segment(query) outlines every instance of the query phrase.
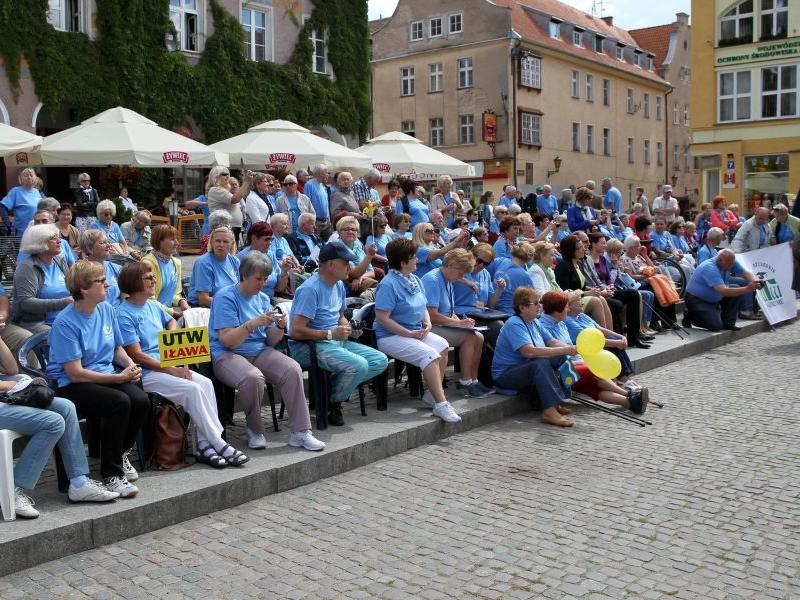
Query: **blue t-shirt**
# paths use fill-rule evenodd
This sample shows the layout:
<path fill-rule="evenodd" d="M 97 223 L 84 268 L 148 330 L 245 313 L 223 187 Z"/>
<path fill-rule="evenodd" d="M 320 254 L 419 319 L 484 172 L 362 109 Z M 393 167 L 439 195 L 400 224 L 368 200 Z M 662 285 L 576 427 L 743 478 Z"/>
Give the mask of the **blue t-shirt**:
<path fill-rule="evenodd" d="M 77 261 L 77 257 L 74 251 L 67 241 L 62 238 L 60 242 L 61 248 L 61 255 L 65 260 L 67 266 L 70 266 Z M 31 256 L 28 252 L 20 251 L 17 256 L 17 264 L 21 264 L 25 260 Z"/>
<path fill-rule="evenodd" d="M 298 226 L 299 218 L 301 211 L 298 205 L 299 196 L 286 196 L 286 197 L 290 219 L 291 233 L 296 234 L 298 230 Z"/>
<path fill-rule="evenodd" d="M 258 327 L 249 335 L 241 345 L 232 350 L 223 345 L 219 338 L 219 330 L 238 327 L 247 321 L 272 310 L 269 298 L 266 294 L 260 292 L 248 298 L 239 289 L 236 284 L 225 288 L 215 295 L 212 301 L 211 316 L 209 324 L 212 358 L 217 361 L 221 355 L 230 352 L 250 357 L 259 355 L 268 345 L 266 327 Z"/>
<path fill-rule="evenodd" d="M 537 347 L 545 347 L 546 341 L 550 339 L 548 335 L 541 330 L 536 320 L 528 325 L 519 315 L 514 315 L 505 322 L 498 337 L 492 362 L 492 377 L 498 378 L 509 369 L 525 363 L 528 359 L 522 356 L 519 350 L 526 345 L 530 344 Z"/>
<path fill-rule="evenodd" d="M 688 244 L 685 238 L 682 236 L 670 234 L 673 246 L 679 250 L 685 253 L 689 253 L 690 251 Z"/>
<path fill-rule="evenodd" d="M 355 240 L 353 247 L 350 249 L 357 258 L 349 263 L 351 267 L 355 267 L 359 265 L 362 260 L 366 257 L 366 253 L 363 244 L 359 240 Z M 366 269 L 365 273 L 369 273 L 374 272 L 374 269 L 370 263 Z"/>
<path fill-rule="evenodd" d="M 107 260 L 105 260 L 103 264 L 104 268 L 104 275 L 109 286 L 107 290 L 107 297 L 106 301 L 115 306 L 119 304 L 119 298 L 120 292 L 118 284 L 118 277 L 122 269 L 120 266 Z"/>
<path fill-rule="evenodd" d="M 26 189 L 22 186 L 15 186 L 9 190 L 8 194 L 0 202 L 10 211 L 14 210 L 14 217 L 13 228 L 17 235 L 21 235 L 25 230 L 34 217 L 38 203 L 42 199 L 42 195 L 37 188 Z"/>
<path fill-rule="evenodd" d="M 44 271 L 44 280 L 38 296 L 41 299 L 63 299 L 70 295 L 65 283 L 65 274 L 56 261 L 52 261 L 50 265 L 46 265 L 36 260 L 36 264 Z M 56 317 L 61 312 L 61 310 L 48 312 L 45 317 L 44 323 L 48 325 L 52 325 Z"/>
<path fill-rule="evenodd" d="M 438 248 L 431 248 L 422 246 L 418 248 L 416 255 L 417 257 L 417 267 L 414 274 L 420 279 L 429 272 L 434 269 L 440 267 L 442 263 L 442 258 L 437 258 L 432 260 L 428 259 L 431 252 L 438 250 Z"/>
<path fill-rule="evenodd" d="M 411 239 L 413 238 L 412 232 L 408 231 L 404 233 L 396 231 L 391 234 L 391 238 L 392 240 L 400 238 Z"/>
<path fill-rule="evenodd" d="M 281 275 L 281 268 L 274 255 L 270 255 L 268 251 L 266 256 L 272 264 L 272 271 L 267 279 L 262 291 L 270 298 L 274 297 L 275 293 L 275 288 Z M 251 246 L 246 246 L 236 255 L 240 262 L 251 252 Z"/>
<path fill-rule="evenodd" d="M 392 268 L 377 287 L 375 298 L 375 309 L 385 311 L 389 313 L 390 318 L 407 329 L 413 331 L 421 329 L 426 309 L 426 297 L 422 282 L 412 273 L 407 278 Z M 380 326 L 379 322 L 375 319 L 374 328 L 378 339 L 394 335 Z"/>
<path fill-rule="evenodd" d="M 203 194 L 200 195 L 194 199 L 194 200 L 200 203 L 200 208 L 203 218 L 202 235 L 207 235 L 210 233 L 209 214 L 209 210 L 207 197 Z"/>
<path fill-rule="evenodd" d="M 428 205 L 424 202 L 416 198 L 409 201 L 410 229 L 412 230 L 417 224 L 422 223 L 429 222 L 429 214 L 430 210 Z"/>
<path fill-rule="evenodd" d="M 294 256 L 291 250 L 288 240 L 282 236 L 274 236 L 272 241 L 268 250 L 268 254 L 273 256 L 278 263 L 282 260 L 284 256 Z"/>
<path fill-rule="evenodd" d="M 653 231 L 649 234 L 652 240 L 652 247 L 663 252 L 672 252 L 672 239 L 671 234 L 667 231 L 660 233 L 656 231 Z"/>
<path fill-rule="evenodd" d="M 329 200 L 326 186 L 314 179 L 310 179 L 303 185 L 303 192 L 310 200 L 315 210 L 317 219 L 327 219 L 329 215 Z"/>
<path fill-rule="evenodd" d="M 240 262 L 238 258 L 229 254 L 221 261 L 216 259 L 212 253 L 208 252 L 200 257 L 194 264 L 190 284 L 188 302 L 195 307 L 199 304 L 197 292 L 205 292 L 214 295 L 222 288 L 239 283 L 239 266 Z"/>
<path fill-rule="evenodd" d="M 615 187 L 610 187 L 610 188 L 603 198 L 603 205 L 605 208 L 612 209 L 618 214 L 620 214 L 622 210 L 622 193 Z"/>
<path fill-rule="evenodd" d="M 128 300 L 121 302 L 115 310 L 116 316 L 121 338 L 120 345 L 125 346 L 135 343 L 139 343 L 141 351 L 160 362 L 158 332 L 165 330 L 172 317 L 165 312 L 157 302 L 148 299 L 143 305 L 139 306 L 132 303 Z M 151 369 L 142 369 L 147 373 Z"/>
<path fill-rule="evenodd" d="M 558 199 L 552 194 L 546 196 L 543 194 L 536 196 L 536 208 L 538 213 L 550 216 L 558 212 Z"/>
<path fill-rule="evenodd" d="M 89 229 L 99 229 L 105 233 L 110 244 L 118 244 L 124 242 L 125 239 L 120 227 L 117 223 L 112 221 L 109 225 L 105 225 L 98 219 L 90 225 Z"/>
<path fill-rule="evenodd" d="M 509 207 L 517 203 L 516 197 L 509 197 L 505 195 L 500 196 L 498 201 L 498 205 Z"/>
<path fill-rule="evenodd" d="M 572 344 L 576 343 L 578 335 L 585 329 L 595 327 L 593 328 L 598 328 L 598 324 L 588 315 L 582 312 L 575 317 L 568 315 L 564 322 L 566 325 L 570 338 Z"/>
<path fill-rule="evenodd" d="M 734 263 L 734 268 L 730 271 L 726 271 L 720 268 L 716 262 L 714 257 L 703 262 L 695 269 L 687 285 L 687 292 L 701 299 L 711 303 L 716 303 L 722 301 L 722 295 L 712 288 L 718 285 L 728 285 L 728 278 L 730 274 L 737 275 L 743 271 L 739 263 Z"/>
<path fill-rule="evenodd" d="M 312 329 L 321 330 L 333 329 L 339 325 L 339 320 L 346 307 L 346 293 L 344 283 L 339 281 L 331 285 L 322 280 L 317 272 L 297 288 L 290 312 L 290 325 L 295 315 L 303 316 L 309 319 L 307 326 Z"/>
<path fill-rule="evenodd" d="M 463 283 L 457 282 L 453 282 L 455 307 L 455 312 L 460 315 L 475 310 L 479 301 L 486 306 L 490 297 L 495 292 L 495 287 L 490 273 L 484 268 L 476 272 L 470 272 L 465 275 L 465 279 L 473 282 L 478 285 L 478 292 L 473 292 L 471 288 Z"/>
<path fill-rule="evenodd" d="M 704 262 L 709 259 L 717 257 L 718 251 L 716 248 L 710 248 L 707 244 L 703 244 L 698 250 L 697 255 L 697 262 L 700 263 Z"/>
<path fill-rule="evenodd" d="M 385 234 L 376 238 L 371 235 L 368 236 L 366 240 L 366 246 L 368 247 L 374 243 L 377 248 L 377 254 L 385 258 L 386 256 L 386 246 L 392 238 L 387 234 Z"/>
<path fill-rule="evenodd" d="M 165 261 L 156 256 L 161 275 L 161 289 L 158 297 L 158 301 L 165 306 L 170 307 L 172 306 L 178 284 L 175 265 L 171 258 Z"/>
<path fill-rule="evenodd" d="M 455 302 L 455 297 L 453 283 L 447 280 L 442 273 L 440 267 L 431 271 L 421 278 L 422 283 L 427 301 L 426 306 L 437 309 L 439 313 L 445 316 L 449 316 L 454 312 Z"/>
<path fill-rule="evenodd" d="M 511 249 L 508 244 L 506 239 L 501 235 L 496 241 L 494 245 L 495 257 L 498 258 L 511 258 Z"/>
<path fill-rule="evenodd" d="M 538 319 L 542 332 L 548 335 L 552 338 L 556 339 L 566 344 L 573 344 L 565 321 L 557 321 L 552 317 L 550 315 L 542 314 Z"/>
<path fill-rule="evenodd" d="M 533 279 L 526 269 L 509 261 L 496 269 L 494 277 L 495 281 L 501 278 L 506 281 L 506 286 L 499 298 L 496 304 L 495 309 L 511 314 L 514 314 L 513 301 L 513 296 L 516 289 L 522 286 L 534 287 Z"/>
<path fill-rule="evenodd" d="M 56 380 L 59 387 L 69 385 L 71 381 L 63 369 L 63 364 L 80 359 L 82 368 L 100 373 L 109 374 L 114 373 L 113 361 L 115 348 L 122 343 L 120 331 L 111 305 L 105 302 L 100 302 L 91 314 L 85 314 L 77 310 L 75 304 L 71 304 L 61 311 L 54 321 L 48 336 L 49 346 L 49 359 L 46 371 L 48 378 Z"/>

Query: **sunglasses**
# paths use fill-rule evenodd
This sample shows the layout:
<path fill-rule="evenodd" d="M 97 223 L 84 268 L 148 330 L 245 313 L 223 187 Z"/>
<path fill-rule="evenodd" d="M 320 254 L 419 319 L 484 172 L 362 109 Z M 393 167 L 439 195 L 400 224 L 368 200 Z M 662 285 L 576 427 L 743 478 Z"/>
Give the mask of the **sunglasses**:
<path fill-rule="evenodd" d="M 223 172 L 219 174 L 220 177 L 225 176 L 227 177 L 231 175 L 230 174 L 229 172 Z"/>

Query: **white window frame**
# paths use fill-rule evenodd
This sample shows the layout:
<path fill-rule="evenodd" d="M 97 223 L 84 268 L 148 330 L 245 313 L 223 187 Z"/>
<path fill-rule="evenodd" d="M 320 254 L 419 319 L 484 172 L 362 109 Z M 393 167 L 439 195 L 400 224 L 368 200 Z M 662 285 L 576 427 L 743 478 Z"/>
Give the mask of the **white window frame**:
<path fill-rule="evenodd" d="M 459 115 L 459 143 L 463 145 L 471 144 L 475 144 L 475 120 L 473 114 L 468 114 L 464 115 Z"/>
<path fill-rule="evenodd" d="M 610 156 L 611 152 L 611 132 L 610 128 L 603 128 L 603 138 L 602 142 L 603 150 L 603 156 Z"/>
<path fill-rule="evenodd" d="M 529 112 L 520 111 L 520 144 L 535 146 L 542 146 L 541 135 L 541 115 Z"/>
<path fill-rule="evenodd" d="M 727 71 L 718 73 L 717 84 L 717 121 L 721 123 L 726 122 L 748 121 L 753 119 L 753 77 L 750 70 L 743 70 L 741 71 Z M 731 100 L 733 107 L 733 119 L 723 120 L 721 107 L 724 100 Z M 722 95 L 722 78 L 730 74 L 733 78 L 733 94 Z M 739 100 L 743 98 L 749 98 L 749 113 L 746 117 L 740 119 L 738 110 Z M 747 74 L 750 89 L 749 92 L 739 92 L 739 79 L 743 74 Z"/>
<path fill-rule="evenodd" d="M 429 64 L 428 83 L 428 93 L 434 93 L 443 91 L 443 75 L 444 75 L 442 63 Z"/>
<path fill-rule="evenodd" d="M 572 152 L 581 152 L 581 126 L 580 122 L 572 122 Z"/>
<path fill-rule="evenodd" d="M 452 35 L 464 32 L 463 31 L 463 12 L 458 12 L 456 13 L 452 13 L 448 15 L 448 35 Z M 456 29 L 453 27 L 454 23 L 453 24 L 454 17 L 458 17 L 458 28 Z"/>
<path fill-rule="evenodd" d="M 625 60 L 624 55 L 625 46 L 617 45 L 615 51 L 615 55 L 616 59 L 622 62 L 626 61 Z"/>
<path fill-rule="evenodd" d="M 800 113 L 800 84 L 798 84 L 798 78 L 800 75 L 800 70 L 797 64 L 785 65 L 772 65 L 768 67 L 763 67 L 760 74 L 761 80 L 761 112 L 759 118 L 761 120 L 770 120 L 797 117 Z M 764 74 L 768 69 L 777 69 L 777 89 L 768 91 L 764 90 L 764 83 L 765 79 Z M 793 95 L 795 99 L 795 112 L 791 114 L 780 114 L 781 108 L 781 97 L 784 95 Z M 795 88 L 782 88 L 782 73 L 783 69 L 795 69 Z M 771 97 L 776 96 L 776 114 L 773 116 L 764 116 L 765 102 L 766 97 Z"/>
<path fill-rule="evenodd" d="M 627 89 L 626 106 L 626 112 L 629 114 L 633 114 L 635 111 L 635 102 L 634 91 L 631 87 Z"/>
<path fill-rule="evenodd" d="M 664 157 L 664 153 L 663 142 L 657 141 L 656 144 L 656 160 L 657 166 L 663 166 Z"/>
<path fill-rule="evenodd" d="M 246 6 L 243 4 L 240 9 L 240 19 L 246 38 L 245 47 L 247 50 L 247 43 L 249 42 L 250 53 L 245 52 L 246 56 L 249 60 L 268 61 L 273 61 L 274 53 L 274 32 L 272 7 L 266 5 L 247 2 Z M 255 27 L 252 21 L 249 25 L 251 29 L 247 32 L 245 20 L 245 11 L 252 13 L 263 13 L 265 21 L 265 32 L 264 59 L 259 59 L 255 57 Z"/>
<path fill-rule="evenodd" d="M 87 10 L 85 0 L 49 0 L 46 17 L 47 22 L 57 30 L 73 32 L 88 33 L 87 22 Z M 73 29 L 71 26 L 72 17 L 68 15 L 69 9 L 74 9 L 77 13 L 77 29 Z"/>
<path fill-rule="evenodd" d="M 420 41 L 424 40 L 424 21 L 420 20 L 412 21 L 409 25 L 409 41 L 411 42 Z M 420 35 L 415 36 L 417 29 L 419 34 Z"/>
<path fill-rule="evenodd" d="M 576 70 L 572 70 L 571 75 L 571 97 L 579 99 L 580 97 L 580 73 Z"/>
<path fill-rule="evenodd" d="M 204 9 L 203 0 L 196 0 L 195 5 L 195 9 L 186 8 L 186 0 L 170 0 L 169 7 L 169 14 L 174 26 L 176 30 L 176 39 L 175 50 L 179 50 L 184 52 L 199 53 L 203 50 L 201 42 L 201 32 L 203 28 L 201 21 L 205 12 Z M 187 34 L 188 25 L 193 17 L 195 29 L 194 40 L 194 48 L 188 42 L 191 36 Z M 178 18 L 173 20 L 173 14 Z M 177 6 L 172 2 L 179 2 Z"/>
<path fill-rule="evenodd" d="M 673 144 L 673 171 L 680 171 L 680 150 L 678 144 Z"/>
<path fill-rule="evenodd" d="M 586 152 L 592 154 L 594 153 L 595 135 L 595 126 L 587 124 L 586 129 Z"/>
<path fill-rule="evenodd" d="M 312 44 L 312 48 L 311 65 L 313 73 L 323 75 L 330 75 L 331 71 L 328 59 L 327 42 L 326 32 L 323 31 L 321 37 L 317 29 L 312 29 L 309 35 L 309 39 Z M 318 44 L 321 44 L 323 52 L 321 56 L 324 61 L 325 67 L 325 71 L 318 70 L 317 59 L 321 57 L 318 53 L 319 48 Z M 304 22 L 308 21 L 311 18 L 305 15 Z"/>
<path fill-rule="evenodd" d="M 525 87 L 536 89 L 541 89 L 541 58 L 533 55 L 525 55 L 520 60 L 520 84 Z"/>
<path fill-rule="evenodd" d="M 416 132 L 415 121 L 411 120 L 401 121 L 400 131 L 403 133 L 412 137 L 416 137 Z"/>
<path fill-rule="evenodd" d="M 444 146 L 444 122 L 443 117 L 429 118 L 429 143 L 430 147 L 440 147 Z"/>
<path fill-rule="evenodd" d="M 638 67 L 642 66 L 640 64 L 640 58 L 641 54 L 640 52 L 635 50 L 633 54 L 633 65 Z"/>
<path fill-rule="evenodd" d="M 556 20 L 549 20 L 549 34 L 551 38 L 556 39 L 560 39 L 560 32 L 561 22 Z"/>
<path fill-rule="evenodd" d="M 611 84 L 610 79 L 605 79 L 604 77 L 603 82 L 603 106 L 610 106 L 611 96 Z"/>
<path fill-rule="evenodd" d="M 583 31 L 574 29 L 572 33 L 572 41 L 573 45 L 578 47 L 582 47 L 583 35 Z"/>
<path fill-rule="evenodd" d="M 643 96 L 642 107 L 643 105 L 643 117 L 649 119 L 650 117 L 650 97 L 649 93 L 644 93 Z"/>
<path fill-rule="evenodd" d="M 472 88 L 474 85 L 474 78 L 473 61 L 472 57 L 465 57 L 463 58 L 459 58 L 457 62 L 457 85 L 458 89 L 463 89 Z"/>
<path fill-rule="evenodd" d="M 683 112 L 683 125 L 687 127 L 690 125 L 689 110 L 689 105 L 684 105 Z"/>
<path fill-rule="evenodd" d="M 590 74 L 586 74 L 585 82 L 586 102 L 594 102 L 594 77 Z"/>
<path fill-rule="evenodd" d="M 767 9 L 763 8 L 763 0 L 759 0 L 760 4 L 759 35 L 759 39 L 763 41 L 777 39 L 782 39 L 788 36 L 789 21 L 788 8 L 788 2 L 782 6 L 778 6 L 779 0 L 773 0 L 772 8 Z M 782 12 L 786 21 L 786 35 L 782 36 L 778 38 L 776 32 L 777 24 Z M 771 30 L 766 38 L 763 27 L 765 17 L 771 17 Z"/>
<path fill-rule="evenodd" d="M 678 125 L 680 121 L 680 115 L 679 117 L 680 111 L 679 106 L 677 102 L 673 102 L 673 125 Z"/>
<path fill-rule="evenodd" d="M 755 11 L 751 9 L 750 13 L 740 13 L 739 11 L 745 0 L 743 0 L 719 19 L 719 42 L 727 41 L 722 39 L 722 22 L 735 21 L 735 37 L 731 39 L 739 40 L 741 37 L 741 22 L 747 19 L 751 19 L 751 43 L 756 33 L 756 28 Z M 752 6 L 755 6 L 759 0 L 752 0 Z"/>
<path fill-rule="evenodd" d="M 436 16 L 428 19 L 428 37 L 432 39 L 439 37 L 443 37 L 444 31 L 443 16 Z M 438 33 L 434 33 L 434 24 L 438 22 Z"/>
<path fill-rule="evenodd" d="M 663 117 L 662 97 L 658 94 L 655 99 L 656 103 L 656 120 L 661 121 Z"/>
<path fill-rule="evenodd" d="M 645 165 L 651 165 L 651 142 L 648 138 L 643 141 L 643 157 Z"/>
<path fill-rule="evenodd" d="M 631 137 L 627 137 L 627 161 L 630 165 L 635 163 L 635 140 Z"/>
<path fill-rule="evenodd" d="M 415 95 L 415 67 L 400 67 L 401 75 L 400 79 L 401 85 L 401 96 L 406 97 Z"/>

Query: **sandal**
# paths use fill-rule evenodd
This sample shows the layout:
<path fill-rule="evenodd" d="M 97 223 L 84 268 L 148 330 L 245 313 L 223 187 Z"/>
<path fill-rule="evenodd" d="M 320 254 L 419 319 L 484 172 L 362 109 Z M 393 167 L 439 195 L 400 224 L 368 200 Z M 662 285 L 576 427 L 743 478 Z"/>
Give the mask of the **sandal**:
<path fill-rule="evenodd" d="M 200 463 L 207 464 L 215 468 L 223 468 L 228 466 L 228 462 L 214 449 L 212 445 L 209 444 L 202 448 L 198 447 L 198 454 L 196 454 L 196 461 Z"/>
<path fill-rule="evenodd" d="M 233 449 L 228 443 L 219 450 L 219 454 L 229 465 L 236 466 L 241 466 L 250 460 L 248 456 L 240 451 Z M 232 450 L 231 454 L 227 456 L 225 454 L 228 449 Z"/>

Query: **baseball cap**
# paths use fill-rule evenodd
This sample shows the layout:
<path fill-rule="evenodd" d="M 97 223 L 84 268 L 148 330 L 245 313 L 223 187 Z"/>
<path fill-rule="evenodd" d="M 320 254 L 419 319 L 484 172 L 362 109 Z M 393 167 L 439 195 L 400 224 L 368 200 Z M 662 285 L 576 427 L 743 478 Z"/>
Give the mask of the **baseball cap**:
<path fill-rule="evenodd" d="M 672 186 L 667 184 L 662 186 L 662 192 L 671 192 L 673 191 Z"/>
<path fill-rule="evenodd" d="M 341 259 L 349 263 L 350 262 L 357 260 L 357 256 L 341 241 L 334 241 L 323 245 L 320 249 L 318 263 L 322 263 L 330 260 Z"/>

